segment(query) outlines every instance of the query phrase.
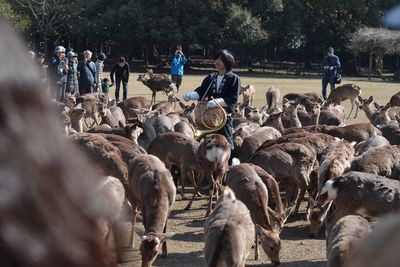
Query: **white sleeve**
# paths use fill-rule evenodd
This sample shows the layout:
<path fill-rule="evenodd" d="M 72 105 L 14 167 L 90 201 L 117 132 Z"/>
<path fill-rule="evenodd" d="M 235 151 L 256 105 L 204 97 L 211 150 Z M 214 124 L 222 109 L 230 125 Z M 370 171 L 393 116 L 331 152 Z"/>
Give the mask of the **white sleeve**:
<path fill-rule="evenodd" d="M 228 107 L 228 106 L 224 99 L 222 98 L 218 98 L 214 99 L 214 101 L 223 107 Z"/>

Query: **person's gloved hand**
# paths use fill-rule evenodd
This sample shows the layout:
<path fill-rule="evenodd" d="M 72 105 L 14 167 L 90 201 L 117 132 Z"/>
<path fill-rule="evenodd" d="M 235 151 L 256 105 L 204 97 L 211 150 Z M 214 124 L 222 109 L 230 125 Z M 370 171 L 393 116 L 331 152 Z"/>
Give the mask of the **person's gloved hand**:
<path fill-rule="evenodd" d="M 186 92 L 188 93 L 184 93 L 183 97 L 184 101 L 194 100 L 198 100 L 199 98 L 199 96 L 197 92 Z"/>
<path fill-rule="evenodd" d="M 207 102 L 207 108 L 212 108 L 216 107 L 216 102 L 213 100 L 211 100 Z"/>
<path fill-rule="evenodd" d="M 329 66 L 329 70 L 333 70 L 333 69 L 332 65 L 330 68 Z"/>

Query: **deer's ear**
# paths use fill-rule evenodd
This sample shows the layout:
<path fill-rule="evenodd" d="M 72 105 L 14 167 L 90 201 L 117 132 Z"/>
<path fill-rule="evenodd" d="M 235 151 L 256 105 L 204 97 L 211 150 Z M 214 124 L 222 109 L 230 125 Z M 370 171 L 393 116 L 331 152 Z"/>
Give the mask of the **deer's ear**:
<path fill-rule="evenodd" d="M 370 96 L 368 100 L 370 102 L 374 101 L 373 100 L 373 96 Z"/>
<path fill-rule="evenodd" d="M 180 107 L 183 109 L 187 108 L 186 107 L 186 105 L 181 102 L 179 102 Z"/>
<path fill-rule="evenodd" d="M 360 103 L 361 101 L 362 103 L 363 99 L 361 96 L 357 96 L 357 100 L 358 99 Z"/>
<path fill-rule="evenodd" d="M 378 103 L 374 102 L 373 105 L 374 103 L 375 108 L 379 110 L 381 107 Z"/>
<path fill-rule="evenodd" d="M 166 232 L 168 233 L 163 233 L 161 236 L 161 241 L 163 242 L 169 239 L 175 235 L 177 233 L 173 232 Z"/>

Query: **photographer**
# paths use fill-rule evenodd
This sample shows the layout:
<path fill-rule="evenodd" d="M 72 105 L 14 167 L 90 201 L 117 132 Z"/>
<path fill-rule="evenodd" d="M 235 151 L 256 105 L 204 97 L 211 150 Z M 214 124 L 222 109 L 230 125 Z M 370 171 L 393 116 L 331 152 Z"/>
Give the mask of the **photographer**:
<path fill-rule="evenodd" d="M 182 78 L 184 73 L 184 66 L 187 62 L 187 60 L 182 51 L 182 46 L 178 45 L 173 58 L 172 57 L 171 66 L 171 74 L 172 80 L 176 85 L 179 92 L 179 88 L 182 82 Z"/>
<path fill-rule="evenodd" d="M 322 94 L 324 99 L 327 99 L 327 94 L 326 89 L 328 82 L 330 85 L 331 92 L 335 87 L 335 78 L 338 70 L 341 66 L 339 58 L 335 55 L 334 54 L 334 49 L 330 46 L 327 51 L 327 55 L 324 58 L 322 64 L 323 69 L 322 90 Z"/>

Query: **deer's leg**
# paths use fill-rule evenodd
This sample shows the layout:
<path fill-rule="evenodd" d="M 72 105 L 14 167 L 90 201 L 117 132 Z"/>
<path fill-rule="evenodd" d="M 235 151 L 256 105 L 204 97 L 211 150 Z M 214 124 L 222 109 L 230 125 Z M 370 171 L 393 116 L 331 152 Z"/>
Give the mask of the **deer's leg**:
<path fill-rule="evenodd" d="M 352 101 L 351 104 L 351 110 L 347 118 L 348 119 L 349 119 L 354 107 L 354 101 Z"/>
<path fill-rule="evenodd" d="M 297 214 L 302 200 L 303 200 L 306 190 L 306 187 L 305 186 L 301 186 L 301 188 L 296 200 L 296 205 L 294 210 L 294 214 Z"/>
<path fill-rule="evenodd" d="M 214 175 L 212 173 L 211 178 L 211 182 L 210 180 L 212 187 L 211 185 L 211 189 L 209 199 L 208 207 L 205 217 L 209 217 L 207 216 L 211 213 L 212 207 L 212 202 L 215 190 L 217 189 L 216 182 L 214 179 Z"/>
<path fill-rule="evenodd" d="M 116 255 L 117 263 L 121 263 L 122 261 L 122 255 L 121 250 L 123 246 L 122 245 L 122 234 L 123 232 L 121 228 L 116 221 L 111 224 L 114 239 L 114 243 Z"/>
<path fill-rule="evenodd" d="M 199 191 L 204 178 L 203 179 L 203 175 L 201 175 L 199 180 L 194 190 L 194 192 L 189 202 L 185 208 L 183 209 L 185 210 L 189 210 L 191 206 L 194 199 L 194 198 Z"/>
<path fill-rule="evenodd" d="M 356 104 L 356 113 L 354 118 L 356 118 L 358 114 L 359 107 L 360 103 L 356 97 L 354 101 Z"/>
<path fill-rule="evenodd" d="M 180 167 L 181 175 L 180 174 L 181 178 L 181 180 L 180 178 L 181 184 L 181 195 L 182 201 L 185 197 L 185 193 L 184 195 L 185 188 L 185 186 L 187 171 L 186 166 L 183 165 L 185 164 L 181 164 L 181 169 Z"/>
<path fill-rule="evenodd" d="M 254 255 L 254 259 L 257 260 L 259 259 L 259 245 L 258 234 L 256 230 L 255 233 L 255 242 Z"/>
<path fill-rule="evenodd" d="M 165 239 L 162 244 L 162 257 L 167 257 L 167 244 Z M 163 232 L 165 235 L 167 228 L 167 222 L 166 220 L 165 225 Z"/>
<path fill-rule="evenodd" d="M 131 231 L 129 240 L 129 244 L 128 246 L 129 248 L 133 248 L 134 246 L 134 241 L 135 243 L 134 236 L 134 227 L 136 220 L 137 211 L 138 203 L 133 201 L 132 200 L 131 206 L 132 204 L 132 209 L 131 226 Z"/>

